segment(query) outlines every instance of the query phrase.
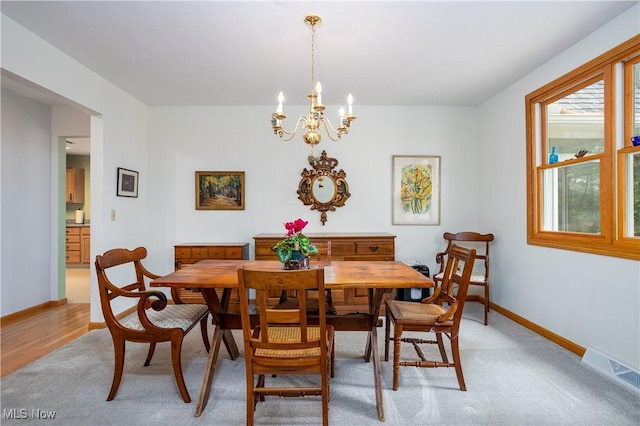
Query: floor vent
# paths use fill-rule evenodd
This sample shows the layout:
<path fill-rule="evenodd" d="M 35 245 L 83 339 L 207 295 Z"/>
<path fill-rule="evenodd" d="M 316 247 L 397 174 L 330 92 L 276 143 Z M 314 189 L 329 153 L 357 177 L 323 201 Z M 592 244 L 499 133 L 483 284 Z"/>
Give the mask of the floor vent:
<path fill-rule="evenodd" d="M 582 358 L 582 362 L 611 378 L 631 389 L 640 392 L 640 373 L 627 366 L 626 366 L 591 348 L 587 348 L 587 350 Z"/>

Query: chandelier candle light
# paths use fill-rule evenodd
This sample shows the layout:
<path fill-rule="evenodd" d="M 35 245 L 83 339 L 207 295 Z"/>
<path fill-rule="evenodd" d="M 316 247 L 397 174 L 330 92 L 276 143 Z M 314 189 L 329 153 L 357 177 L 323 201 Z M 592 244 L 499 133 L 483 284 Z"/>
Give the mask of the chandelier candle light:
<path fill-rule="evenodd" d="M 283 128 L 282 121 L 287 117 L 283 112 L 283 106 L 284 96 L 281 91 L 278 96 L 278 105 L 276 110 L 272 115 L 271 121 L 274 132 L 281 140 L 286 141 L 292 140 L 301 124 L 307 131 L 304 135 L 304 140 L 311 148 L 311 153 L 310 157 L 315 157 L 314 152 L 315 145 L 319 144 L 321 140 L 321 136 L 318 130 L 323 127 L 330 139 L 337 142 L 343 135 L 348 133 L 352 121 L 356 118 L 353 114 L 353 98 L 350 93 L 347 98 L 348 110 L 346 115 L 343 107 L 340 108 L 340 124 L 335 130 L 330 121 L 324 114 L 325 107 L 322 103 L 321 93 L 322 89 L 321 83 L 315 81 L 315 29 L 322 21 L 321 17 L 316 15 L 307 15 L 303 21 L 311 26 L 311 94 L 308 95 L 310 108 L 308 116 L 300 116 L 297 121 L 295 127 L 292 131 L 288 131 Z"/>

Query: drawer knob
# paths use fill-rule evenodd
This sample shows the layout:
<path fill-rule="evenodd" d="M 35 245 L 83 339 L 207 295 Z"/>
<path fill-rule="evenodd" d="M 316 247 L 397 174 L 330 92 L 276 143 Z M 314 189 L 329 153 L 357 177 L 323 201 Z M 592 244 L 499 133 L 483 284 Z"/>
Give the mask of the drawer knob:
<path fill-rule="evenodd" d="M 372 245 L 371 247 L 370 245 L 370 250 L 374 252 L 376 252 L 378 250 L 378 246 L 376 245 Z"/>

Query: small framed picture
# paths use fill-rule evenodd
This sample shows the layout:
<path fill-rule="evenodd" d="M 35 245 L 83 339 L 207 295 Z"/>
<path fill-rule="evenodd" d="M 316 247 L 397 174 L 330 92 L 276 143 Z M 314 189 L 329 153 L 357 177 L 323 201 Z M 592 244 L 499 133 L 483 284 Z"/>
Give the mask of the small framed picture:
<path fill-rule="evenodd" d="M 392 193 L 393 225 L 440 225 L 440 156 L 399 156 L 393 155 L 393 186 Z"/>
<path fill-rule="evenodd" d="M 239 171 L 195 171 L 195 188 L 196 210 L 245 210 L 245 172 Z"/>
<path fill-rule="evenodd" d="M 117 196 L 128 197 L 138 197 L 138 188 L 139 172 L 122 168 L 117 168 Z"/>

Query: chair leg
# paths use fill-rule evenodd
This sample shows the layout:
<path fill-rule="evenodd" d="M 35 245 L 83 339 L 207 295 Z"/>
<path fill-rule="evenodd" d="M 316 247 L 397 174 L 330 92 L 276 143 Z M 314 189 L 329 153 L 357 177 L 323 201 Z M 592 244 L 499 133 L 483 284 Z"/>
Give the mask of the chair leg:
<path fill-rule="evenodd" d="M 249 381 L 249 377 L 247 374 L 247 380 L 248 380 L 247 384 L 246 395 L 246 426 L 253 426 L 254 422 L 254 413 L 257 401 L 255 399 L 254 393 L 253 389 L 254 389 L 253 375 L 251 375 L 251 379 Z"/>
<path fill-rule="evenodd" d="M 184 379 L 182 371 L 181 360 L 181 348 L 183 337 L 181 334 L 171 339 L 171 350 L 172 362 L 174 374 L 179 391 L 185 403 L 190 403 L 191 401 Z"/>
<path fill-rule="evenodd" d="M 403 326 L 396 323 L 394 329 L 394 344 L 393 367 L 393 383 L 392 387 L 394 391 L 398 391 L 399 377 L 399 372 L 401 349 L 401 337 L 403 330 Z"/>
<path fill-rule="evenodd" d="M 436 338 L 438 346 L 442 359 L 444 363 L 448 363 L 448 359 L 444 345 L 443 340 L 442 333 L 436 333 Z"/>
<path fill-rule="evenodd" d="M 210 343 L 208 335 L 208 326 L 207 321 L 208 319 L 208 315 L 202 319 L 200 323 L 203 342 L 205 346 L 207 354 L 210 350 Z"/>
<path fill-rule="evenodd" d="M 145 361 L 144 366 L 146 366 L 150 365 L 151 360 L 154 354 L 155 349 L 156 345 L 156 342 L 151 342 L 150 345 L 146 360 Z"/>
<path fill-rule="evenodd" d="M 322 418 L 323 426 L 328 426 L 329 424 L 329 384 L 329 380 L 327 374 L 322 374 L 321 382 L 322 384 L 322 397 L 321 395 L 322 403 Z"/>
<path fill-rule="evenodd" d="M 110 401 L 114 399 L 118 390 L 121 380 L 123 372 L 125 353 L 125 342 L 124 340 L 113 337 L 114 349 L 114 372 L 112 384 L 107 400 Z"/>
<path fill-rule="evenodd" d="M 388 312 L 388 307 L 385 313 L 385 345 L 384 360 L 386 363 L 389 359 L 389 351 L 390 329 L 390 318 Z"/>
<path fill-rule="evenodd" d="M 335 331 L 332 340 L 333 340 L 333 344 L 331 348 L 330 359 L 330 377 L 333 378 L 335 377 Z"/>
<path fill-rule="evenodd" d="M 484 303 L 485 307 L 484 318 L 484 326 L 488 325 L 489 302 L 489 288 L 488 281 L 485 286 L 485 298 Z"/>
<path fill-rule="evenodd" d="M 452 336 L 451 343 L 452 352 L 453 360 L 457 377 L 459 384 L 459 386 L 462 391 L 466 391 L 466 388 L 464 380 L 459 352 L 458 337 L 456 336 Z"/>

